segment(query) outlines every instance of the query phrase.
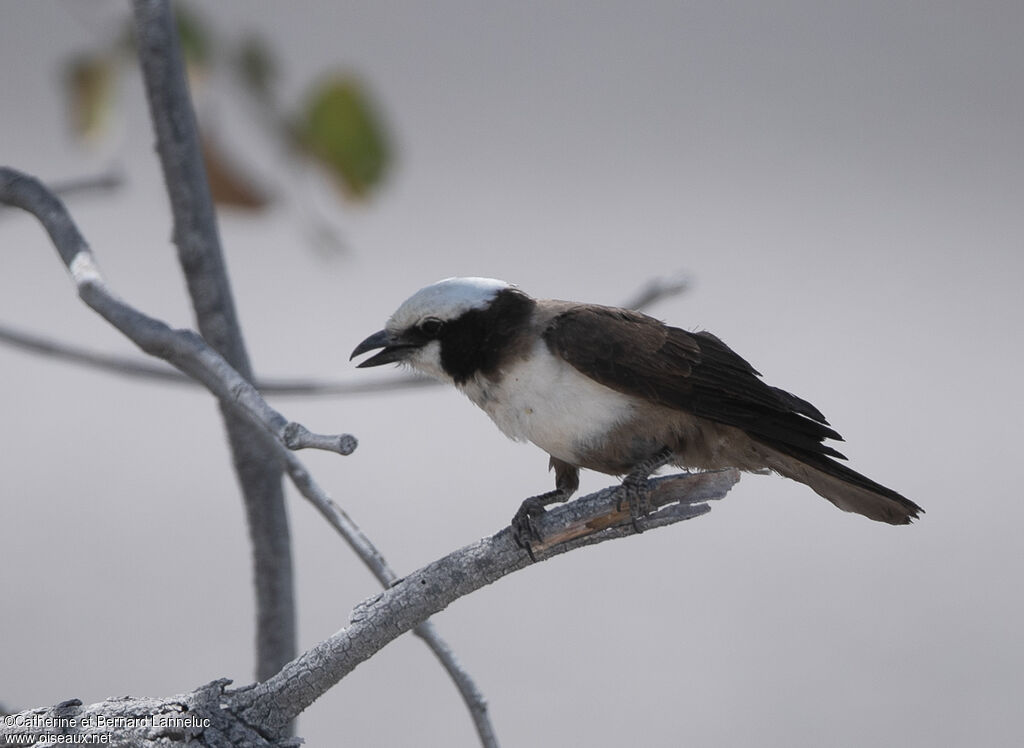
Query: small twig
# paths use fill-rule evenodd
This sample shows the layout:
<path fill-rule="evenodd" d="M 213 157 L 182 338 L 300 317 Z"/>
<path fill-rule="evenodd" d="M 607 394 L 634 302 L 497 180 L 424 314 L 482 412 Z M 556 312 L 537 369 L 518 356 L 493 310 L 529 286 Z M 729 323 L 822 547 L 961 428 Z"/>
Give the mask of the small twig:
<path fill-rule="evenodd" d="M 262 393 L 280 396 L 327 396 L 369 394 L 428 388 L 438 386 L 439 381 L 419 375 L 412 375 L 357 382 L 342 381 L 265 378 L 257 378 L 255 385 Z"/>
<path fill-rule="evenodd" d="M 317 483 L 293 453 L 282 449 L 279 456 L 292 482 L 304 497 L 312 504 L 347 543 L 382 586 L 388 588 L 397 582 L 399 577 L 390 567 L 384 557 L 343 509 L 339 507 Z M 468 673 L 455 658 L 451 649 L 437 632 L 432 622 L 425 620 L 414 628 L 414 633 L 428 645 L 455 683 L 470 713 L 482 744 L 486 748 L 496 748 L 498 744 L 494 730 L 487 713 L 487 702 Z"/>
<path fill-rule="evenodd" d="M 110 192 L 118 189 L 125 184 L 124 174 L 119 168 L 114 167 L 98 174 L 66 179 L 52 185 L 52 190 L 63 198 L 83 193 L 98 192 Z"/>
<path fill-rule="evenodd" d="M 191 387 L 202 387 L 199 382 L 162 363 L 154 363 L 133 357 L 94 351 L 72 344 L 55 340 L 0 323 L 0 340 L 18 349 L 120 375 Z M 436 385 L 437 381 L 421 376 L 410 376 L 383 380 L 377 379 L 356 382 L 289 378 L 258 378 L 252 383 L 263 395 L 292 396 L 328 396 L 361 394 L 419 388 Z"/>
<path fill-rule="evenodd" d="M 665 276 L 653 278 L 622 306 L 627 309 L 639 311 L 644 309 L 663 299 L 686 292 L 692 286 L 689 276 L 682 272 L 678 272 Z"/>
<path fill-rule="evenodd" d="M 111 168 L 106 171 L 93 175 L 71 178 L 52 184 L 50 188 L 54 193 L 64 198 L 84 193 L 113 191 L 121 187 L 126 182 L 123 174 L 118 168 Z M 0 205 L 0 212 L 10 206 Z"/>
<path fill-rule="evenodd" d="M 147 378 L 174 384 L 186 384 L 190 386 L 200 386 L 195 381 L 166 365 L 156 365 L 144 360 L 131 357 L 92 351 L 85 348 L 61 341 L 57 341 L 0 323 L 0 340 L 18 349 L 109 372 L 132 377 Z"/>
<path fill-rule="evenodd" d="M 335 435 L 328 435 L 314 434 L 300 424 L 293 422 L 286 427 L 284 435 L 284 444 L 290 449 L 312 448 L 336 452 L 343 455 L 349 455 L 354 451 L 357 445 L 357 440 L 349 434 Z"/>

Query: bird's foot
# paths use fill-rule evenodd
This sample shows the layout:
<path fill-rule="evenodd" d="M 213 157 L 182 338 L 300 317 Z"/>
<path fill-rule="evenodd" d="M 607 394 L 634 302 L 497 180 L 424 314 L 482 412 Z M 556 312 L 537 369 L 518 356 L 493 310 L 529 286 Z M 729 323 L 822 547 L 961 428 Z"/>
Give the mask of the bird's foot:
<path fill-rule="evenodd" d="M 621 482 L 616 508 L 620 512 L 624 502 L 628 504 L 630 512 L 631 522 L 635 531 L 639 533 L 644 532 L 639 520 L 648 515 L 652 510 L 647 482 L 651 473 L 657 470 L 670 462 L 673 454 L 667 447 L 655 455 L 639 464 Z"/>
<path fill-rule="evenodd" d="M 651 512 L 651 506 L 646 476 L 635 478 L 631 474 L 620 484 L 619 497 L 616 507 L 616 511 L 622 511 L 624 503 L 628 505 L 631 522 L 635 531 L 640 534 L 644 530 L 639 521 Z"/>
<path fill-rule="evenodd" d="M 532 547 L 533 543 L 543 541 L 533 519 L 545 513 L 548 504 L 566 501 L 571 494 L 565 490 L 557 489 L 552 491 L 525 499 L 511 521 L 511 526 L 513 538 L 517 545 L 528 552 L 532 560 L 536 560 Z"/>

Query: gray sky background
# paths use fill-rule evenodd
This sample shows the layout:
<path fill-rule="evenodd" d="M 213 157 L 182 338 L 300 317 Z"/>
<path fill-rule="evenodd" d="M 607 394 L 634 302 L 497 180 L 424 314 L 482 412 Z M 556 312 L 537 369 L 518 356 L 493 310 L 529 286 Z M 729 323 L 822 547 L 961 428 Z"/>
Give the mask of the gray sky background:
<path fill-rule="evenodd" d="M 386 2 L 210 3 L 202 10 L 222 35 L 260 30 L 282 59 L 282 98 L 294 106 L 315 77 L 342 65 L 370 84 L 394 132 L 400 159 L 387 188 L 370 206 L 343 207 L 332 215 L 351 249 L 339 259 L 314 252 L 289 212 L 221 218 L 223 240 L 252 357 L 262 375 L 380 379 L 391 372 L 353 370 L 347 353 L 414 290 L 443 276 L 480 274 L 510 280 L 535 295 L 616 304 L 653 276 L 685 269 L 696 280 L 692 291 L 651 310 L 679 327 L 712 329 L 778 385 L 815 402 L 844 436 L 851 465 L 922 504 L 928 512 L 916 526 L 893 528 L 839 512 L 798 483 L 750 475 L 706 518 L 543 563 L 461 601 L 434 619 L 489 699 L 503 745 L 1011 746 L 1018 742 L 1023 671 L 1019 462 L 1024 413 L 1020 394 L 1024 205 L 1024 4 L 888 2 L 858 3 L 408 3 Z M 253 635 L 246 531 L 215 406 L 200 392 L 114 378 L 0 347 L 0 507 L 0 701 L 19 708 L 126 694 L 166 695 L 224 676 L 250 681 Z M 354 456 L 303 455 L 317 476 L 403 574 L 501 527 L 524 497 L 550 488 L 545 456 L 533 446 L 512 444 L 455 391 L 423 390 L 387 396 L 275 401 L 288 416 L 322 432 L 354 432 L 362 443 Z M 4 3 L 0 20 L 0 161 L 53 181 L 91 173 L 117 158 L 130 181 L 122 193 L 74 198 L 69 206 L 119 294 L 174 325 L 191 325 L 138 75 L 123 80 L 118 139 L 89 153 L 70 142 L 57 86 L 63 60 L 104 42 L 121 3 Z M 473 745 L 475 735 L 453 688 L 421 643 L 405 636 L 356 671 L 301 718 L 308 744 Z M 114 353 L 131 347 L 81 305 L 41 230 L 26 216 L 0 212 L 0 320 Z M 376 586 L 315 512 L 290 492 L 303 649 L 333 633 Z M 266 175 L 281 166 L 252 126 L 244 103 L 217 80 L 205 108 L 233 149 Z M 583 490 L 607 486 L 608 477 L 589 474 Z"/>

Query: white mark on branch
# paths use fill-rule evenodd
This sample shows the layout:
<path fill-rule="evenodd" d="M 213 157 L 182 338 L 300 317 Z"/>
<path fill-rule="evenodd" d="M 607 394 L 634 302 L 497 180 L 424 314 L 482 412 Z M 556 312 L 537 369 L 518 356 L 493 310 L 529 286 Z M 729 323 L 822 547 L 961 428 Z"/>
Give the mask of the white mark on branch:
<path fill-rule="evenodd" d="M 77 252 L 68 265 L 70 273 L 74 281 L 77 286 L 102 284 L 103 280 L 100 272 L 91 251 L 87 249 L 82 249 Z"/>

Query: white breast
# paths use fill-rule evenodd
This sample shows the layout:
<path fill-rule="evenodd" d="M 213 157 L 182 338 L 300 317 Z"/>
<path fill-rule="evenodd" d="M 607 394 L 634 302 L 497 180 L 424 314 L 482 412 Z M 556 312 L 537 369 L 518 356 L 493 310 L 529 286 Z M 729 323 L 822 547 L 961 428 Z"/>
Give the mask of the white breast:
<path fill-rule="evenodd" d="M 598 445 L 609 431 L 629 417 L 633 409 L 630 398 L 594 381 L 551 353 L 543 341 L 538 341 L 532 356 L 503 371 L 499 382 L 494 382 L 479 375 L 466 382 L 461 388 L 470 399 L 485 411 L 505 434 L 515 440 L 528 440 L 558 459 L 577 465 L 580 452 Z"/>

